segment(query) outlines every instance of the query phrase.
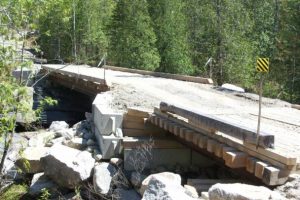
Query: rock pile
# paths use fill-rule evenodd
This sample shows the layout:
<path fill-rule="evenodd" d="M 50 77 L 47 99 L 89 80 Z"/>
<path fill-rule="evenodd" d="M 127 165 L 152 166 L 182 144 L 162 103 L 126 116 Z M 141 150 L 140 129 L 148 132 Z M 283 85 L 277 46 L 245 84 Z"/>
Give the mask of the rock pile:
<path fill-rule="evenodd" d="M 177 166 L 172 171 L 177 173 L 167 172 L 167 168 L 163 167 L 159 167 L 155 170 L 149 172 L 153 174 L 143 174 L 144 172 L 133 171 L 129 172 L 124 170 L 124 161 L 120 158 L 113 158 L 103 161 L 94 133 L 92 121 L 89 119 L 79 122 L 70 128 L 65 122 L 53 122 L 48 131 L 30 135 L 27 147 L 16 163 L 25 173 L 33 176 L 30 186 L 29 193 L 34 200 L 41 192 L 45 187 L 51 195 L 51 198 L 74 199 L 79 195 L 86 197 L 82 199 L 92 199 L 149 200 L 201 200 L 205 199 L 216 200 L 222 199 L 241 200 L 275 199 L 278 200 L 285 199 L 284 191 L 289 191 L 290 195 L 297 198 L 299 188 L 299 177 L 294 178 L 294 184 L 282 186 L 277 189 L 282 195 L 267 188 L 243 184 L 216 184 L 210 187 L 208 193 L 203 194 L 195 187 L 186 184 L 187 181 L 178 174 L 187 171 L 197 171 L 197 168 L 191 166 L 190 169 L 181 169 Z M 210 175 L 209 170 L 206 170 L 206 174 Z"/>
<path fill-rule="evenodd" d="M 44 187 L 51 193 L 51 198 L 55 198 L 59 195 L 74 196 L 74 189 L 82 185 L 81 189 L 105 197 L 119 196 L 124 197 L 128 195 L 134 199 L 138 194 L 130 190 L 129 182 L 123 174 L 122 169 L 123 159 L 116 158 L 112 158 L 110 162 L 105 162 L 101 160 L 102 156 L 95 138 L 92 122 L 90 118 L 75 124 L 71 129 L 66 122 L 60 121 L 53 122 L 47 131 L 43 131 L 40 133 L 30 135 L 28 145 L 16 163 L 17 165 L 24 173 L 33 175 L 29 191 L 29 195 L 35 196 L 39 195 Z M 92 182 L 93 188 L 87 186 Z"/>

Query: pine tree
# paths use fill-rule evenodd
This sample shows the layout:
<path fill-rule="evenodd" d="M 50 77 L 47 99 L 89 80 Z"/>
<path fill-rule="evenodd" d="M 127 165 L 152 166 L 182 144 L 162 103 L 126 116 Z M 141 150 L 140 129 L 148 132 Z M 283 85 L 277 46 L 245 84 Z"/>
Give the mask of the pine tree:
<path fill-rule="evenodd" d="M 149 15 L 148 8 L 148 4 L 146 0 L 119 0 L 117 5 L 110 30 L 111 30 L 111 38 L 110 47 L 109 58 L 114 64 L 119 65 L 124 67 L 135 68 L 150 70 L 154 70 L 158 67 L 160 59 L 157 48 L 155 46 L 156 39 L 155 34 L 151 25 L 151 19 Z"/>
<path fill-rule="evenodd" d="M 194 68 L 191 62 L 189 48 L 187 41 L 187 37 L 188 33 L 186 24 L 187 22 L 186 17 L 184 12 L 185 6 L 184 1 L 180 0 L 175 0 L 171 1 L 167 0 L 148 0 L 150 7 L 150 11 L 152 18 L 156 34 L 158 39 L 157 41 L 157 45 L 161 57 L 161 61 L 159 70 L 164 72 L 186 74 L 194 74 Z"/>

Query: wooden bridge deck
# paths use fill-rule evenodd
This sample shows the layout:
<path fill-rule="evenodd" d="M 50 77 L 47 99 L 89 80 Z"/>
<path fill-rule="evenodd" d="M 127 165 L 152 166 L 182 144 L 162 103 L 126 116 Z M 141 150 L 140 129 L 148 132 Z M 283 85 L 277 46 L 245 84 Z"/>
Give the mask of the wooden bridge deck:
<path fill-rule="evenodd" d="M 141 106 L 151 108 L 146 102 L 149 101 L 156 105 L 163 101 L 180 106 L 191 108 L 213 116 L 254 129 L 257 127 L 257 113 L 258 109 L 257 102 L 242 97 L 238 97 L 232 94 L 215 90 L 212 85 L 206 85 L 156 77 L 131 73 L 108 70 L 100 69 L 87 66 L 77 66 L 71 65 L 64 67 L 61 65 L 44 65 L 44 69 L 66 74 L 88 80 L 104 82 L 109 86 L 113 85 L 117 85 L 130 88 L 136 92 L 141 92 L 144 96 L 140 103 Z M 275 149 L 269 150 L 275 153 L 268 156 L 273 157 L 271 156 L 278 155 L 288 158 L 295 158 L 296 166 L 294 170 L 300 170 L 300 110 L 292 109 L 290 104 L 274 101 L 269 101 L 263 98 L 262 120 L 261 130 L 275 134 Z M 130 93 L 127 97 L 121 97 L 130 100 Z"/>

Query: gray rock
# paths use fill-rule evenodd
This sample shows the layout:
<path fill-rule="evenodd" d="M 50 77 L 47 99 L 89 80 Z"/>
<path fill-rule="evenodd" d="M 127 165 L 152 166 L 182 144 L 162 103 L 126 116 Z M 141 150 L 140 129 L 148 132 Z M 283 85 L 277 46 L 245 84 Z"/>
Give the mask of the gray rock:
<path fill-rule="evenodd" d="M 53 121 L 50 126 L 49 129 L 49 131 L 57 132 L 64 129 L 68 129 L 69 127 L 69 125 L 64 121 Z"/>
<path fill-rule="evenodd" d="M 95 161 L 92 157 L 90 153 L 82 151 L 77 150 L 63 145 L 57 144 L 50 148 L 49 154 L 41 159 L 45 174 L 50 177 L 50 178 L 61 186 L 69 188 L 73 188 L 78 185 L 83 181 L 87 180 L 91 175 L 94 165 Z"/>
<path fill-rule="evenodd" d="M 56 136 L 59 137 L 64 137 L 66 139 L 71 140 L 73 137 L 74 139 L 74 137 L 76 133 L 73 129 L 69 128 L 71 129 L 62 129 L 58 131 L 56 131 Z"/>
<path fill-rule="evenodd" d="M 130 180 L 132 184 L 135 188 L 140 188 L 143 180 L 148 176 L 141 174 L 138 172 L 133 172 L 132 174 L 131 172 L 131 176 Z"/>
<path fill-rule="evenodd" d="M 185 191 L 186 194 L 193 198 L 198 198 L 199 196 L 197 191 L 195 187 L 188 185 L 184 185 Z"/>
<path fill-rule="evenodd" d="M 65 140 L 65 138 L 63 137 L 60 137 L 53 139 L 46 144 L 47 147 L 51 147 L 55 144 L 62 144 Z"/>
<path fill-rule="evenodd" d="M 139 190 L 141 195 L 143 195 L 148 186 L 151 179 L 154 178 L 159 178 L 161 177 L 165 179 L 166 181 L 171 182 L 176 185 L 181 185 L 181 179 L 180 175 L 169 172 L 162 172 L 164 173 L 159 173 L 150 175 L 145 179 L 142 182 L 142 184 L 140 190 Z"/>
<path fill-rule="evenodd" d="M 21 158 L 17 160 L 16 165 L 20 168 L 21 168 L 23 172 L 30 173 L 38 173 L 43 171 L 43 169 L 42 165 L 40 161 L 41 157 L 44 157 L 48 152 L 50 148 L 48 147 L 27 147 L 24 151 Z"/>
<path fill-rule="evenodd" d="M 123 200 L 140 200 L 141 198 L 141 197 L 134 189 L 128 190 L 127 190 L 120 188 L 116 188 L 118 189 L 114 190 L 113 197 L 114 199 Z"/>
<path fill-rule="evenodd" d="M 97 145 L 96 144 L 96 142 L 92 139 L 88 139 L 86 144 L 89 146 Z"/>
<path fill-rule="evenodd" d="M 48 189 L 50 193 L 56 192 L 56 191 L 59 186 L 42 173 L 38 173 L 34 175 L 32 180 L 31 183 L 29 190 L 29 194 L 34 195 L 39 195 L 37 194 L 41 193 L 41 190 L 44 188 Z"/>
<path fill-rule="evenodd" d="M 78 122 L 72 126 L 72 129 L 76 131 L 80 129 L 82 124 L 82 121 Z"/>
<path fill-rule="evenodd" d="M 113 176 L 117 173 L 117 171 L 115 167 L 109 163 L 108 163 L 103 162 L 95 166 L 94 170 L 94 174 L 93 179 L 94 189 L 101 194 L 107 194 L 110 190 Z"/>
<path fill-rule="evenodd" d="M 233 91 L 244 93 L 245 91 L 243 88 L 236 86 L 232 84 L 231 84 L 226 83 L 222 85 L 221 88 L 224 89 L 228 90 Z"/>
<path fill-rule="evenodd" d="M 103 157 L 102 154 L 96 154 L 95 153 L 94 158 L 97 162 L 101 161 L 102 157 Z"/>
<path fill-rule="evenodd" d="M 88 147 L 84 150 L 90 152 L 91 153 L 95 152 L 94 151 L 99 149 L 100 148 L 96 145 L 91 145 L 93 146 L 86 146 Z"/>
<path fill-rule="evenodd" d="M 83 136 L 83 138 L 88 140 L 93 138 L 94 136 L 94 134 L 88 131 L 84 131 L 83 134 L 82 138 Z"/>
<path fill-rule="evenodd" d="M 80 150 L 84 148 L 86 145 L 83 144 L 83 139 L 81 138 L 76 137 L 72 139 L 65 142 L 64 144 L 69 147 Z"/>
<path fill-rule="evenodd" d="M 54 137 L 55 139 L 55 134 L 54 132 L 50 132 L 46 131 L 48 132 L 39 132 L 31 138 L 30 139 L 28 142 L 28 146 L 31 147 L 40 147 L 45 146 L 45 144 L 52 140 Z"/>
<path fill-rule="evenodd" d="M 10 178 L 12 174 L 14 176 L 11 178 L 14 178 L 16 173 L 15 167 L 15 163 L 20 157 L 20 150 L 24 149 L 28 144 L 28 140 L 23 135 L 15 134 L 14 133 L 13 142 L 8 150 L 7 156 L 6 157 L 4 163 L 2 174 L 5 175 L 6 173 Z M 2 152 L 4 146 L 2 146 L 5 144 L 0 142 L 0 148 Z M 13 170 L 13 172 L 9 172 L 12 170 Z M 1 155 L 1 152 L 0 153 Z M 10 174 L 7 174 L 8 173 Z"/>
<path fill-rule="evenodd" d="M 110 161 L 110 163 L 114 165 L 115 166 L 119 167 L 123 162 L 124 161 L 120 158 L 111 158 Z"/>
<path fill-rule="evenodd" d="M 148 185 L 143 195 L 143 200 L 166 199 L 164 200 L 193 200 L 195 199 L 191 197 L 185 193 L 185 190 L 178 181 L 178 177 L 173 175 L 163 176 L 157 175 L 150 175 L 152 176 L 148 183 Z"/>
<path fill-rule="evenodd" d="M 271 190 L 265 187 L 261 186 L 257 186 L 238 183 L 232 184 L 219 184 L 219 183 L 214 185 L 208 190 L 209 195 L 209 199 L 218 200 L 269 200 L 273 199 L 274 200 L 281 200 L 285 199 L 276 192 L 274 192 Z"/>
<path fill-rule="evenodd" d="M 289 176 L 289 181 L 283 185 L 279 186 L 280 187 L 275 188 L 275 191 L 280 193 L 282 196 L 287 198 L 288 199 L 293 200 L 300 199 L 300 175 L 298 174 L 293 174 Z"/>
<path fill-rule="evenodd" d="M 92 121 L 93 116 L 92 113 L 86 112 L 85 111 L 85 116 L 87 121 Z"/>

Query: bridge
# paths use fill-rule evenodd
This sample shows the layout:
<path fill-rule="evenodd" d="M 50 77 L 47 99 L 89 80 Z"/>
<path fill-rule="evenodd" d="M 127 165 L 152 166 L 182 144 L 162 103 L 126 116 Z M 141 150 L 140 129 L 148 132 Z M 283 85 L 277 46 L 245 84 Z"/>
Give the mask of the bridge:
<path fill-rule="evenodd" d="M 169 148 L 173 149 L 187 147 L 206 155 L 222 165 L 236 171 L 241 171 L 260 180 L 267 185 L 280 185 L 284 183 L 291 172 L 300 172 L 300 110 L 296 109 L 289 103 L 274 99 L 263 98 L 261 133 L 258 149 L 255 145 L 258 107 L 258 95 L 219 90 L 212 85 L 212 81 L 206 78 L 175 75 L 114 67 L 96 68 L 84 65 L 45 65 L 41 68 L 48 74 L 53 81 L 86 94 L 97 96 L 93 104 L 93 113 L 94 121 L 98 135 L 98 141 L 104 157 L 109 157 L 118 151 L 119 142 L 123 146 L 124 154 L 135 147 L 143 139 L 152 136 L 158 137 L 155 144 L 158 148 Z M 160 138 L 163 135 L 171 139 L 168 141 Z M 136 109 L 127 109 L 133 105 Z M 111 131 L 117 134 L 110 135 Z"/>

